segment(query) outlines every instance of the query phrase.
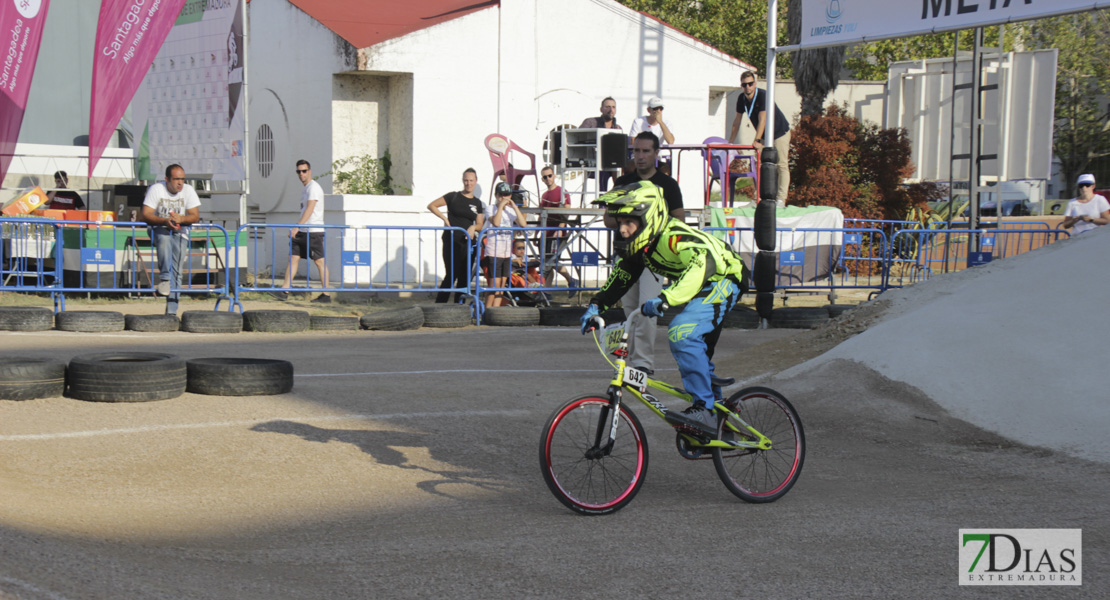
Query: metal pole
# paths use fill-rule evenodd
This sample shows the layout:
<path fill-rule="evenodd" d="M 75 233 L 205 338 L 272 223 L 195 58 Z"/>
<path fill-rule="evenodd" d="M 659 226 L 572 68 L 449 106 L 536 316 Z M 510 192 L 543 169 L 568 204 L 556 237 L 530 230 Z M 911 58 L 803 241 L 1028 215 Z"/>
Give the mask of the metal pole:
<path fill-rule="evenodd" d="M 975 30 L 972 61 L 971 133 L 970 138 L 971 142 L 970 146 L 971 158 L 969 168 L 969 198 L 970 204 L 969 233 L 978 229 L 980 221 L 979 181 L 980 175 L 980 108 L 981 100 L 980 96 L 981 76 L 981 48 L 983 32 L 981 27 Z M 971 235 L 974 251 L 979 251 L 977 236 Z"/>

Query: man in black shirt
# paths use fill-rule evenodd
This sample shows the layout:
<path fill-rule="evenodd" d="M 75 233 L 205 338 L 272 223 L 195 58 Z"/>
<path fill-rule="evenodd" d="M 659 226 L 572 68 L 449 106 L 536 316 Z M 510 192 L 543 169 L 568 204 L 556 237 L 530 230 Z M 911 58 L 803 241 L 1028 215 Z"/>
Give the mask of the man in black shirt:
<path fill-rule="evenodd" d="M 728 140 L 735 143 L 743 115 L 747 115 L 756 131 L 753 144 L 757 152 L 762 149 L 767 117 L 766 91 L 757 88 L 755 74 L 751 71 L 745 71 L 741 77 L 742 93 L 737 100 L 736 113 Z M 774 108 L 774 147 L 778 154 L 777 159 L 778 183 L 776 201 L 779 207 L 785 207 L 790 178 L 788 167 L 788 158 L 790 139 L 790 129 L 788 121 L 776 104 Z"/>
<path fill-rule="evenodd" d="M 649 130 L 637 135 L 633 141 L 633 160 L 636 170 L 620 177 L 615 182 L 616 187 L 648 180 L 662 189 L 670 216 L 679 220 L 685 220 L 681 190 L 674 179 L 657 169 L 660 142 L 658 137 Z M 656 319 L 644 319 L 639 321 L 630 333 L 631 342 L 628 363 L 632 367 L 653 373 L 654 349 L 656 334 Z M 656 274 L 647 270 L 620 300 L 627 313 L 643 305 L 647 300 L 658 297 L 662 293 L 663 279 Z M 617 229 L 618 225 L 614 218 L 606 216 L 605 223 L 608 228 Z"/>

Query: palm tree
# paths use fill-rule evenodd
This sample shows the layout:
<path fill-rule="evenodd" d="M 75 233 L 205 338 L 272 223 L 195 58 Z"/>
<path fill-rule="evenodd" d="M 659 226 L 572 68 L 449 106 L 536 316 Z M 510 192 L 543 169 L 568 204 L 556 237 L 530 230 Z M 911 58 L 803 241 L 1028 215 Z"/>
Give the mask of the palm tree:
<path fill-rule="evenodd" d="M 837 87 L 839 76 L 845 55 L 845 46 L 795 51 L 793 60 L 795 87 L 802 99 L 801 116 L 816 115 L 823 111 L 825 99 Z M 789 44 L 800 43 L 802 26 L 801 20 L 802 0 L 789 0 L 787 10 L 788 32 Z"/>

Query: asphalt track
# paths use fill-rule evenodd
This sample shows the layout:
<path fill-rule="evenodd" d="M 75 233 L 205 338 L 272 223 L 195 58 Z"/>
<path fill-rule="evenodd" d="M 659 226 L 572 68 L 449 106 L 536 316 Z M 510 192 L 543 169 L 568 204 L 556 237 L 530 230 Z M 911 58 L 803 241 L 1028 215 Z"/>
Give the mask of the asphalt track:
<path fill-rule="evenodd" d="M 297 375 L 291 395 L 239 398 L 192 395 L 150 404 L 96 404 L 61 398 L 0 404 L 0 598 L 7 599 L 562 598 L 762 597 L 767 598 L 1016 597 L 1106 597 L 1110 480 L 1107 465 L 1014 443 L 955 419 L 915 388 L 889 380 L 855 362 L 835 360 L 784 379 L 764 380 L 795 402 L 805 424 L 809 449 L 800 481 L 784 499 L 769 505 L 746 505 L 723 488 L 710 461 L 686 461 L 676 454 L 673 431 L 641 410 L 650 443 L 650 465 L 643 490 L 626 509 L 605 517 L 576 516 L 554 500 L 541 479 L 536 458 L 540 429 L 551 411 L 569 397 L 603 391 L 609 373 L 591 343 L 570 328 L 470 328 L 399 333 L 303 334 L 144 334 L 4 333 L 2 354 L 61 357 L 112 349 L 171 351 L 188 358 L 230 356 L 291 359 Z M 977 527 L 1083 527 L 1084 585 L 1077 589 L 958 587 L 958 529 Z M 760 343 L 788 344 L 791 331 L 725 331 L 718 349 L 718 371 L 753 379 L 743 357 Z M 678 381 L 661 331 L 659 370 L 670 381 Z"/>

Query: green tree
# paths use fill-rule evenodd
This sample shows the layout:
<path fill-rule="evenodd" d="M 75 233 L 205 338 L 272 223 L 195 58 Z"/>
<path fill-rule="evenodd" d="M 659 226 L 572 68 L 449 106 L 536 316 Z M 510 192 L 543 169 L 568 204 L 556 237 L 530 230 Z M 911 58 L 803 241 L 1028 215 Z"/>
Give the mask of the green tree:
<path fill-rule="evenodd" d="M 1110 11 L 1102 10 L 1022 23 L 1011 32 L 1012 38 L 1029 49 L 1055 48 L 1059 50 L 1056 81 L 1055 126 L 1053 141 L 1053 151 L 1060 163 L 1060 170 L 1067 187 L 1066 197 L 1073 197 L 1075 183 L 1079 174 L 1087 172 L 1093 160 L 1110 157 L 1110 108 L 1102 103 L 1110 93 L 1110 49 L 1105 42 L 1107 28 L 1110 23 Z"/>
<path fill-rule="evenodd" d="M 625 6 L 648 14 L 718 49 L 755 67 L 762 77 L 766 77 L 767 29 L 768 3 L 764 0 L 618 0 Z M 787 41 L 786 22 L 786 2 L 782 0 L 779 4 L 779 16 L 778 43 L 785 45 Z M 777 57 L 778 77 L 789 78 L 793 75 L 790 65 L 790 58 L 788 54 Z"/>

